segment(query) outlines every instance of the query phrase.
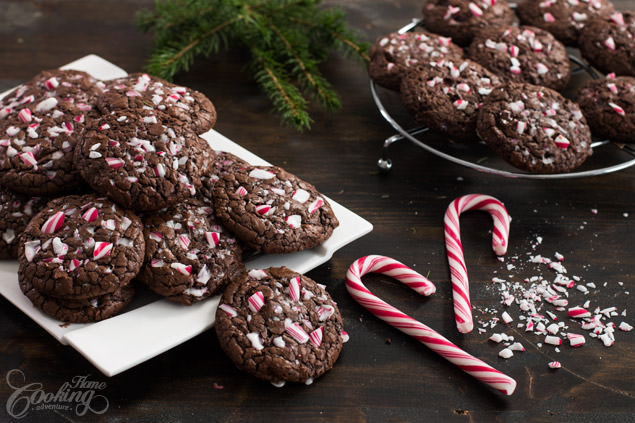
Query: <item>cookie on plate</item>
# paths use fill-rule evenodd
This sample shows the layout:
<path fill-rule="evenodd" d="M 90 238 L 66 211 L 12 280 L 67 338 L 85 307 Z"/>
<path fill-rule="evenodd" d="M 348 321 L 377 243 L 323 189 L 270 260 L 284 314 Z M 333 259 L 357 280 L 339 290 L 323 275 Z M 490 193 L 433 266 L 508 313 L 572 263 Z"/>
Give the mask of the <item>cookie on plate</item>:
<path fill-rule="evenodd" d="M 219 180 L 214 184 L 213 195 L 215 212 L 219 221 L 249 247 L 267 253 L 287 253 L 305 250 L 318 246 L 328 239 L 339 223 L 329 203 L 322 196 L 315 187 L 281 168 L 274 166 L 251 166 L 220 175 Z"/>
<path fill-rule="evenodd" d="M 519 27 L 511 26 L 494 26 L 485 28 L 475 36 L 468 50 L 469 57 L 505 79 L 516 82 L 525 82 L 545 86 L 557 90 L 565 89 L 570 77 L 570 64 L 565 47 L 548 32 L 536 27 L 524 26 Z"/>
<path fill-rule="evenodd" d="M 33 216 L 39 212 L 48 202 L 51 199 L 44 197 L 35 197 L 19 195 L 0 187 L 0 259 L 6 259 L 10 258 L 14 259 L 18 257 L 18 239 Z"/>
<path fill-rule="evenodd" d="M 403 76 L 401 87 L 401 98 L 406 107 L 418 121 L 458 141 L 468 141 L 476 139 L 476 118 L 480 105 L 495 87 L 503 82 L 500 78 L 479 64 L 468 59 L 457 60 L 450 58 L 445 58 L 425 66 L 421 66 Z"/>
<path fill-rule="evenodd" d="M 233 235 L 215 221 L 212 207 L 204 202 L 196 199 L 191 199 L 144 219 L 144 235 L 146 243 L 146 260 L 139 279 L 160 295 L 166 296 L 171 300 L 187 304 L 192 304 L 217 293 L 240 273 L 245 272 L 241 259 L 241 249 Z"/>
<path fill-rule="evenodd" d="M 93 78 L 82 72 L 76 71 L 47 71 L 41 73 L 28 83 L 16 89 L 3 102 L 2 113 L 4 117 L 0 119 L 0 184 L 14 191 L 29 195 L 53 195 L 71 192 L 81 183 L 81 179 L 73 166 L 73 150 L 87 120 L 92 116 L 95 97 L 100 91 Z"/>
<path fill-rule="evenodd" d="M 216 121 L 216 111 L 211 101 L 203 94 L 197 91 L 170 83 L 157 77 L 139 73 L 135 73 L 122 78 L 106 81 L 105 94 L 98 100 L 98 107 L 105 113 L 115 110 L 137 109 L 144 106 L 154 109 L 156 114 L 166 114 L 171 120 L 176 121 L 192 130 L 198 134 L 205 132 L 213 127 Z"/>
<path fill-rule="evenodd" d="M 322 285 L 285 267 L 249 271 L 226 288 L 216 313 L 216 331 L 221 347 L 238 368 L 280 387 L 287 381 L 309 384 L 330 369 L 339 356 L 343 342 L 343 329 L 341 316 L 335 303 Z"/>
<path fill-rule="evenodd" d="M 81 299 L 92 298 L 114 292 L 127 285 L 138 273 L 143 263 L 145 247 L 141 223 L 138 217 L 108 200 L 94 195 L 72 195 L 52 200 L 30 221 L 20 238 L 18 279 L 26 286 L 31 286 L 41 293 L 52 297 L 68 299 Z"/>
<path fill-rule="evenodd" d="M 371 61 L 369 65 L 369 77 L 383 87 L 394 90 L 399 90 L 400 86 L 401 75 L 409 68 L 417 65 L 422 62 L 436 61 L 446 56 L 463 57 L 463 51 L 448 38 L 438 35 L 423 31 L 409 32 L 403 34 L 393 33 L 378 38 L 371 48 L 370 53 Z"/>
<path fill-rule="evenodd" d="M 477 129 L 479 137 L 500 156 L 518 168 L 534 173 L 557 173 L 568 172 L 579 166 L 592 154 L 591 143 L 591 133 L 584 117 L 577 104 L 551 89 L 523 83 L 510 83 L 495 89 L 483 105 L 478 114 Z"/>
<path fill-rule="evenodd" d="M 462 46 L 468 45 L 477 32 L 488 26 L 499 25 L 511 25 L 514 14 L 506 0 L 426 0 L 423 9 L 425 27 L 432 32 L 451 37 L 454 42 Z"/>
<path fill-rule="evenodd" d="M 87 299 L 62 299 L 49 296 L 41 293 L 33 287 L 30 281 L 24 279 L 19 281 L 21 290 L 34 306 L 50 316 L 61 321 L 71 323 L 88 323 L 103 320 L 113 316 L 121 312 L 132 300 L 134 296 L 134 288 L 129 285 L 123 287 L 114 292 Z"/>
<path fill-rule="evenodd" d="M 158 119 L 154 111 L 142 109 L 115 110 L 94 120 L 87 128 L 75 151 L 75 166 L 89 185 L 96 191 L 109 197 L 124 207 L 139 211 L 157 210 L 179 202 L 196 194 L 197 188 L 201 186 L 200 177 L 202 172 L 214 158 L 214 153 L 208 143 L 176 120 Z"/>
<path fill-rule="evenodd" d="M 610 16 L 614 11 L 614 7 L 609 0 L 525 0 L 517 5 L 516 13 L 523 24 L 541 28 L 549 32 L 566 45 L 576 46 L 581 31 L 589 21 L 596 16 Z"/>
<path fill-rule="evenodd" d="M 594 66 L 606 73 L 614 73 L 618 75 L 635 76 L 635 12 L 616 12 L 607 17 L 597 17 L 586 24 L 585 30 L 581 32 L 578 44 L 582 55 Z"/>
<path fill-rule="evenodd" d="M 216 151 L 215 158 L 208 169 L 204 170 L 201 176 L 201 186 L 197 192 L 197 198 L 204 200 L 211 204 L 213 187 L 215 183 L 220 177 L 222 175 L 228 172 L 232 172 L 236 169 L 240 170 L 250 166 L 249 163 L 229 152 Z"/>
<path fill-rule="evenodd" d="M 580 89 L 577 100 L 587 120 L 593 134 L 598 137 L 607 138 L 613 141 L 631 143 L 635 142 L 635 77 L 621 77 L 590 81 Z"/>

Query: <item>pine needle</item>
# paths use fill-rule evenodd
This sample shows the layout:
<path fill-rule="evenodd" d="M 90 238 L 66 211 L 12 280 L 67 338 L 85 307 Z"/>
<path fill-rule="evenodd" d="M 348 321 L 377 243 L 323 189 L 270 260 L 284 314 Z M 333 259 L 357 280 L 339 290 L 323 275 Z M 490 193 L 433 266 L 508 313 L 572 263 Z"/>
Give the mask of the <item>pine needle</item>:
<path fill-rule="evenodd" d="M 318 103 L 330 111 L 340 107 L 340 98 L 319 70 L 319 65 L 325 61 L 330 51 L 339 50 L 363 63 L 368 64 L 368 44 L 359 42 L 356 34 L 347 27 L 343 12 L 336 8 L 325 9 L 320 7 L 320 0 L 155 0 L 155 11 L 142 11 L 137 16 L 137 25 L 143 31 L 153 31 L 155 39 L 155 47 L 147 63 L 147 71 L 170 81 L 179 72 L 188 71 L 197 58 L 217 54 L 222 49 L 236 48 L 249 50 L 251 56 L 249 64 L 255 80 L 270 99 L 276 112 L 280 114 L 283 122 L 300 130 L 309 129 L 312 121 L 308 113 L 309 99 Z"/>

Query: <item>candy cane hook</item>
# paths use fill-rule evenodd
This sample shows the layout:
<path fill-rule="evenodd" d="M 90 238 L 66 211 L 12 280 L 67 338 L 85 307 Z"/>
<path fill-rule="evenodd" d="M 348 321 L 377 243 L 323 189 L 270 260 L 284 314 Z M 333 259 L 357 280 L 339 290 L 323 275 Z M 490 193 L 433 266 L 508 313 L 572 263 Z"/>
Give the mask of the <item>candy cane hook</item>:
<path fill-rule="evenodd" d="M 432 295 L 435 291 L 435 287 L 429 280 L 396 260 L 384 256 L 370 255 L 359 259 L 352 264 L 346 273 L 346 286 L 349 293 L 357 302 L 377 317 L 403 332 L 413 337 L 470 375 L 507 395 L 511 395 L 514 391 L 516 386 L 515 380 L 493 368 L 484 362 L 462 350 L 447 339 L 432 329 L 391 306 L 370 292 L 361 281 L 361 277 L 368 273 L 378 273 L 390 276 L 404 283 L 421 295 Z"/>
<path fill-rule="evenodd" d="M 462 333 L 470 333 L 473 328 L 473 322 L 470 298 L 468 276 L 460 236 L 460 230 L 459 217 L 462 212 L 470 210 L 480 210 L 489 212 L 493 220 L 492 247 L 495 254 L 500 256 L 506 253 L 508 244 L 509 228 L 511 219 L 503 203 L 491 196 L 479 194 L 471 194 L 457 198 L 448 206 L 444 219 L 446 248 L 451 277 L 455 318 L 458 331 Z"/>

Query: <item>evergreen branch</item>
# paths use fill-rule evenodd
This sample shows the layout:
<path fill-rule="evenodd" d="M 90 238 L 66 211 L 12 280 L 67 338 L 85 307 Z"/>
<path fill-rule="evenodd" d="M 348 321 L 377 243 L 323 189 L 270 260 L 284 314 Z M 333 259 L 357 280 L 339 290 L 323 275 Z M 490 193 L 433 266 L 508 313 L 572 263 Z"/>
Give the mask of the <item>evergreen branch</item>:
<path fill-rule="evenodd" d="M 317 66 L 327 59 L 330 50 L 337 49 L 352 57 L 368 62 L 368 45 L 357 41 L 356 35 L 346 27 L 344 14 L 337 8 L 325 9 L 320 8 L 320 0 L 155 0 L 155 10 L 151 12 L 139 12 L 136 21 L 141 30 L 154 32 L 156 46 L 149 59 L 147 67 L 150 73 L 171 80 L 179 71 L 187 71 L 199 55 L 207 57 L 220 51 L 221 46 L 249 50 L 251 54 L 250 66 L 256 81 L 273 103 L 274 109 L 282 115 L 282 120 L 301 130 L 310 127 L 311 120 L 307 111 L 308 103 L 304 95 L 320 103 L 327 109 L 334 109 L 340 106 L 339 98 Z"/>

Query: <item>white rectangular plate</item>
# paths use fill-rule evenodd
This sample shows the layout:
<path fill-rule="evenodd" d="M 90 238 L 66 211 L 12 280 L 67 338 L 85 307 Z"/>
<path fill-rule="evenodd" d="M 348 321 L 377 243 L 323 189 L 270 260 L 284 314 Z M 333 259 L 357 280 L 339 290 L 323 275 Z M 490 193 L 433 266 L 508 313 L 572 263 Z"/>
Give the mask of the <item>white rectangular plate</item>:
<path fill-rule="evenodd" d="M 219 295 L 192 306 L 185 306 L 147 295 L 134 301 L 130 311 L 100 322 L 88 324 L 64 324 L 48 316 L 34 307 L 19 289 L 17 275 L 18 265 L 16 261 L 2 261 L 0 265 L 0 293 L 63 344 L 72 346 L 107 376 L 113 376 L 156 356 L 188 340 L 213 326 Z M 336 250 L 370 232 L 373 227 L 369 222 L 329 198 L 332 208 L 340 223 L 328 240 L 320 246 L 310 250 L 289 254 L 256 256 L 246 261 L 246 267 L 250 269 L 284 265 L 300 273 L 304 273 L 328 261 Z M 105 80 L 125 76 L 126 72 L 113 64 L 95 55 L 90 55 L 61 67 L 65 69 L 73 69 L 85 71 L 97 78 Z M 269 165 L 269 163 L 233 142 L 213 129 L 201 136 L 216 150 L 230 152 L 255 165 Z"/>

